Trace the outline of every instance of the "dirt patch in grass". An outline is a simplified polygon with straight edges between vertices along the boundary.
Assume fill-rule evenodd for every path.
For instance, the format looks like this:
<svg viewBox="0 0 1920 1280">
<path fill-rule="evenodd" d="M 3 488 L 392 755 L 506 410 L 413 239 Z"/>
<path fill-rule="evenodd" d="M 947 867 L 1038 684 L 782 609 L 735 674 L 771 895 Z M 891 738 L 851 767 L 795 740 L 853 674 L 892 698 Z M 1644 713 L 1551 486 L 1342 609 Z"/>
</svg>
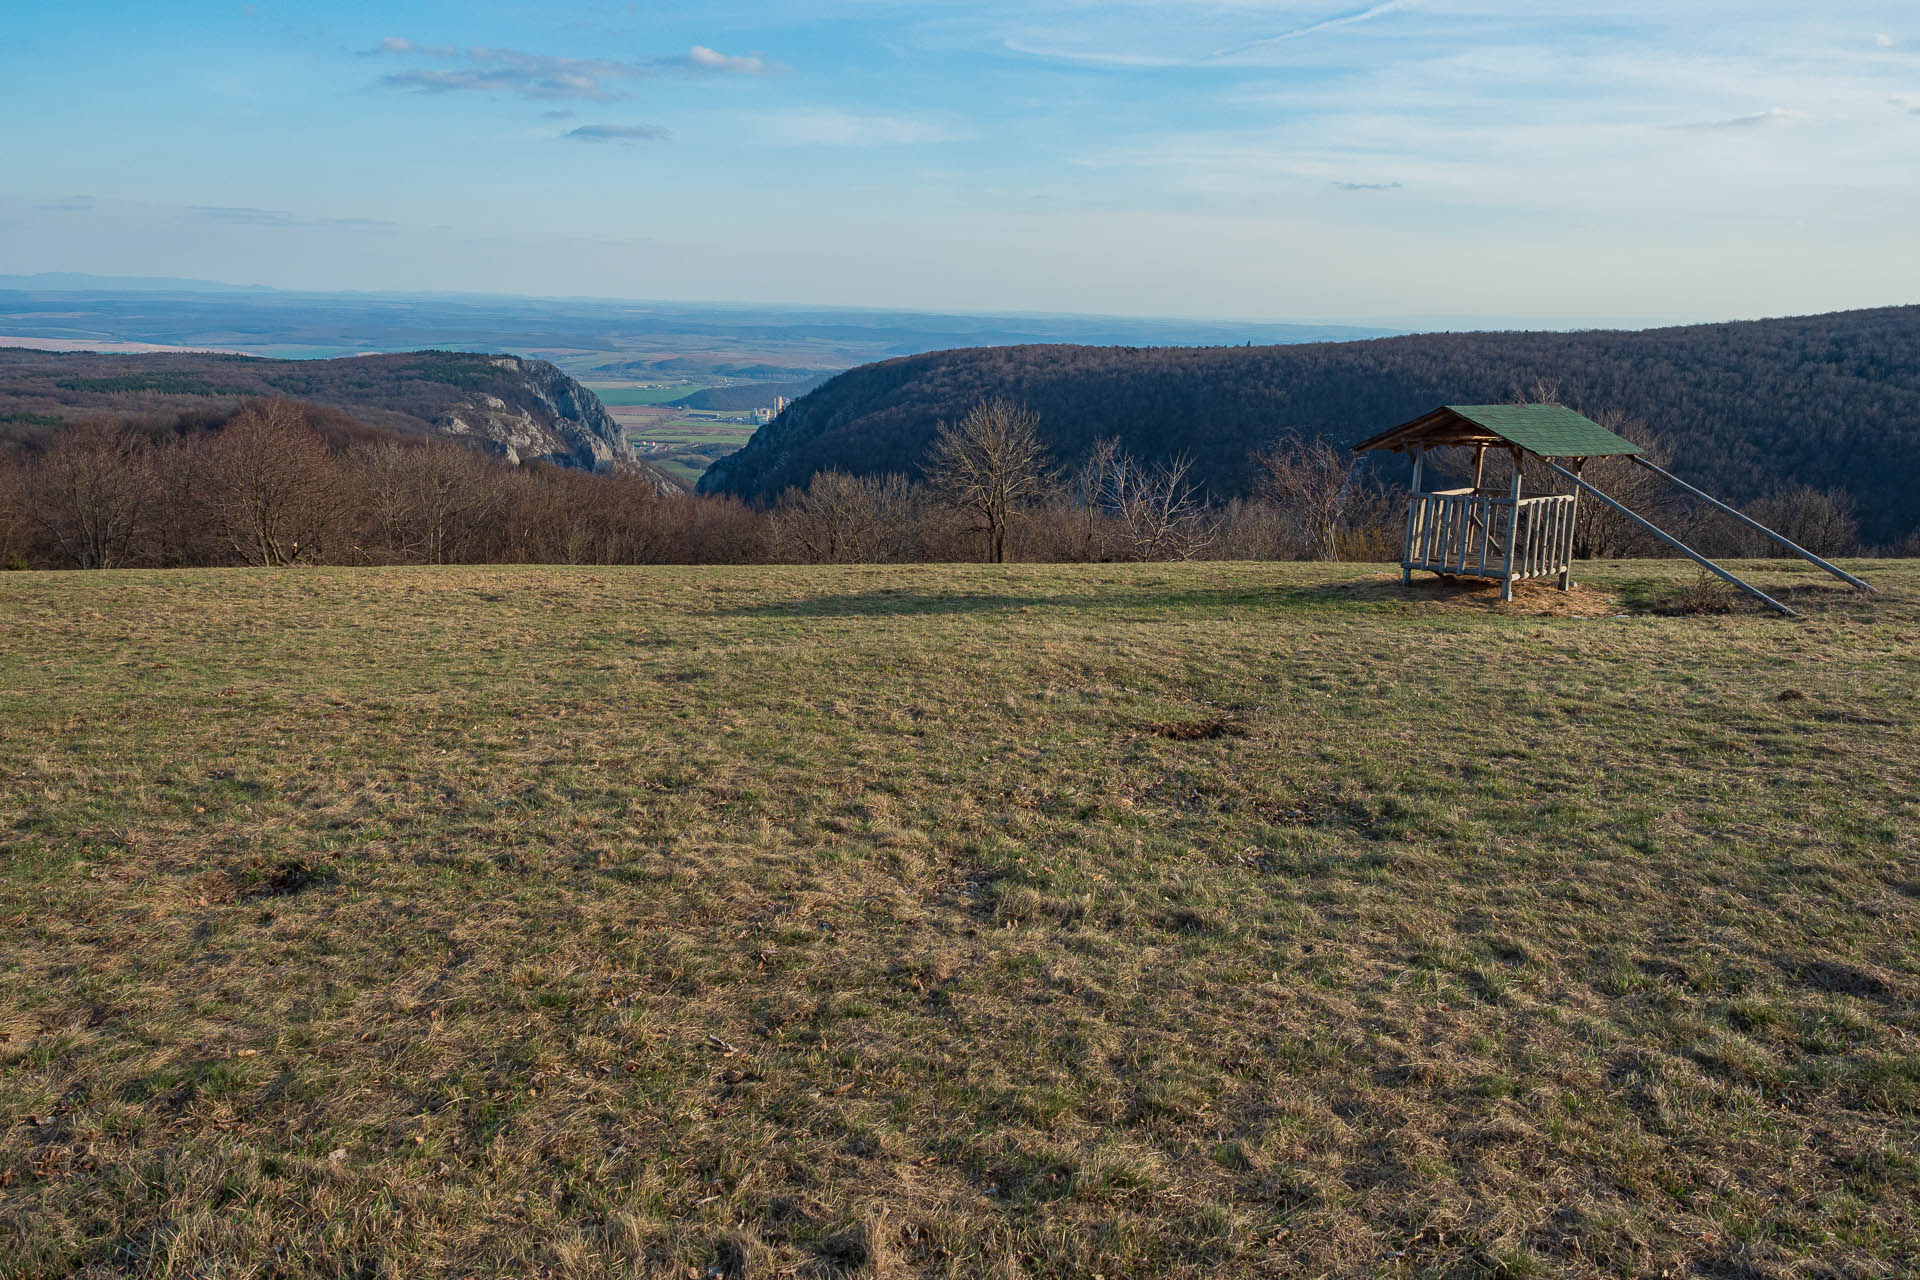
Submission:
<svg viewBox="0 0 1920 1280">
<path fill-rule="evenodd" d="M 1327 594 L 1351 600 L 1410 603 L 1426 608 L 1457 609 L 1498 613 L 1511 616 L 1592 618 L 1625 612 L 1616 592 L 1576 582 L 1567 592 L 1547 581 L 1517 582 L 1512 601 L 1502 601 L 1498 582 L 1472 578 L 1442 578 L 1420 572 L 1410 584 L 1403 585 L 1396 573 L 1381 573 L 1326 588 Z"/>
<path fill-rule="evenodd" d="M 1243 721 L 1222 716 L 1208 716 L 1203 718 L 1154 722 L 1149 727 L 1153 735 L 1176 741 L 1195 741 L 1247 736 L 1248 728 Z"/>
</svg>

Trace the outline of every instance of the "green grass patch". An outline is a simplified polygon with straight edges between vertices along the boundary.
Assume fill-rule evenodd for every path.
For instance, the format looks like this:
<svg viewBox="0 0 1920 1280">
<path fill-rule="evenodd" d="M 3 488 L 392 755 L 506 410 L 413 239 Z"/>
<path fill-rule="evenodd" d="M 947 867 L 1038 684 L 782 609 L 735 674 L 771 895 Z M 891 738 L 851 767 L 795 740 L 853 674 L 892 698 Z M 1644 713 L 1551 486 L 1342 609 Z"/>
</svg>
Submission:
<svg viewBox="0 0 1920 1280">
<path fill-rule="evenodd" d="M 709 384 L 697 382 L 679 382 L 658 386 L 639 386 L 628 384 L 611 384 L 587 382 L 587 386 L 608 406 L 643 406 L 666 405 L 704 388 Z"/>
</svg>

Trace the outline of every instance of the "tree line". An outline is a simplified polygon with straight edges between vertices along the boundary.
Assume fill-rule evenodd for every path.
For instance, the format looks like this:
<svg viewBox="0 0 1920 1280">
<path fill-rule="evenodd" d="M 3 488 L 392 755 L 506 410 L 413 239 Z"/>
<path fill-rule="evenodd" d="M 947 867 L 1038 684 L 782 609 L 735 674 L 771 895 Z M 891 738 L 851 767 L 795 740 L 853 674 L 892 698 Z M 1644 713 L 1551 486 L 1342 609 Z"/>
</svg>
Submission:
<svg viewBox="0 0 1920 1280">
<path fill-rule="evenodd" d="M 1251 453 L 1252 491 L 1221 503 L 1206 495 L 1189 456 L 1143 460 L 1110 435 L 1068 465 L 1050 453 L 1039 414 L 1004 399 L 984 399 L 937 431 L 913 481 L 898 472 L 864 476 L 828 467 L 759 507 L 731 496 L 667 493 L 644 471 L 594 473 L 540 464 L 516 466 L 458 443 L 375 432 L 332 410 L 281 399 L 250 401 L 229 417 L 184 418 L 167 427 L 103 418 L 73 424 L 0 455 L 0 564 L 22 568 L 340 564 L 1081 561 L 1216 559 L 1397 560 L 1405 517 L 1404 490 L 1381 482 L 1362 459 L 1318 436 L 1287 432 Z M 1713 555 L 1766 554 L 1766 547 L 1727 521 L 1691 509 L 1618 460 L 1595 460 L 1587 475 Z M 1750 513 L 1823 555 L 1857 550 L 1857 527 L 1846 494 L 1800 487 L 1751 504 Z M 1601 557 L 1665 554 L 1665 548 L 1629 520 L 1584 504 L 1577 555 Z M 1553 476 L 1528 474 L 1530 490 L 1552 491 Z M 1433 488 L 1450 483 L 1445 462 L 1436 462 Z M 1655 439 L 1649 455 L 1664 462 L 1671 450 Z M 1495 462 L 1487 483 L 1505 487 Z"/>
<path fill-rule="evenodd" d="M 919 477 L 938 422 L 955 420 L 981 399 L 1002 395 L 1040 414 L 1046 446 L 1062 463 L 1075 464 L 1099 441 L 1115 437 L 1136 457 L 1155 462 L 1186 455 L 1193 478 L 1216 501 L 1256 494 L 1262 470 L 1254 460 L 1282 425 L 1344 446 L 1445 403 L 1497 403 L 1542 379 L 1557 386 L 1565 403 L 1592 416 L 1616 410 L 1668 443 L 1679 475 L 1724 499 L 1742 505 L 1793 493 L 1799 485 L 1848 493 L 1868 543 L 1893 550 L 1920 528 L 1920 487 L 1912 484 L 1913 458 L 1920 453 L 1920 306 L 1820 316 L 1630 332 L 1444 333 L 1367 341 L 1250 348 L 1135 348 L 1044 345 L 958 350 L 901 358 L 848 371 L 797 402 L 742 450 L 707 472 L 701 488 L 766 502 L 821 469 Z M 1405 468 L 1381 463 L 1382 484 L 1405 483 Z"/>
</svg>

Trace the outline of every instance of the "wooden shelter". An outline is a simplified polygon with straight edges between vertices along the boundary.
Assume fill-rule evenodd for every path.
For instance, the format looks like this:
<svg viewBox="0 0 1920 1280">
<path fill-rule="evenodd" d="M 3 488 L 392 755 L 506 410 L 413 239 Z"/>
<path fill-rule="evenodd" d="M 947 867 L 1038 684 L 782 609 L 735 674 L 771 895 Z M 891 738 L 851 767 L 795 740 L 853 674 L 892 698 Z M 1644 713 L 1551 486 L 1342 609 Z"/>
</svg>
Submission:
<svg viewBox="0 0 1920 1280">
<path fill-rule="evenodd" d="M 1501 582 L 1502 599 L 1510 600 L 1515 581 L 1556 576 L 1561 590 L 1569 589 L 1579 500 L 1582 492 L 1622 513 L 1710 571 L 1785 615 L 1798 615 L 1580 478 L 1587 459 L 1624 455 L 1858 589 L 1870 592 L 1873 588 L 1734 509 L 1687 485 L 1647 460 L 1638 446 L 1570 409 L 1550 404 L 1446 405 L 1355 445 L 1356 453 L 1384 450 L 1411 453 L 1413 465 L 1402 565 L 1404 583 L 1418 569 L 1449 576 L 1490 578 Z M 1473 486 L 1425 493 L 1421 488 L 1426 453 L 1434 448 L 1472 448 Z M 1529 456 L 1572 483 L 1570 493 L 1523 493 L 1525 461 Z M 1505 450 L 1512 457 L 1513 475 L 1505 492 L 1483 486 L 1486 454 L 1491 449 Z"/>
</svg>

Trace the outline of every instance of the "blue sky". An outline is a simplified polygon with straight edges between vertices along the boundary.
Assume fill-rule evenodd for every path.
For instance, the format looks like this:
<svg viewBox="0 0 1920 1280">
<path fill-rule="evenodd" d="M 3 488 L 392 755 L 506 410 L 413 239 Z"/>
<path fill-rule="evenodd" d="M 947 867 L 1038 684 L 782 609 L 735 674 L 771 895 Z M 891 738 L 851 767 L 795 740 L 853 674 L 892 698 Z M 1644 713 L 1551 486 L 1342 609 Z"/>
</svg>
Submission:
<svg viewBox="0 0 1920 1280">
<path fill-rule="evenodd" d="M 15 0 L 0 54 L 0 272 L 70 271 L 192 277 L 313 289 L 419 290 L 1371 322 L 1639 322 L 1726 318 L 1920 301 L 1920 3 L 1673 0 L 1561 5 L 1520 0 L 1205 0 L 604 4 L 161 4 Z"/>
</svg>

